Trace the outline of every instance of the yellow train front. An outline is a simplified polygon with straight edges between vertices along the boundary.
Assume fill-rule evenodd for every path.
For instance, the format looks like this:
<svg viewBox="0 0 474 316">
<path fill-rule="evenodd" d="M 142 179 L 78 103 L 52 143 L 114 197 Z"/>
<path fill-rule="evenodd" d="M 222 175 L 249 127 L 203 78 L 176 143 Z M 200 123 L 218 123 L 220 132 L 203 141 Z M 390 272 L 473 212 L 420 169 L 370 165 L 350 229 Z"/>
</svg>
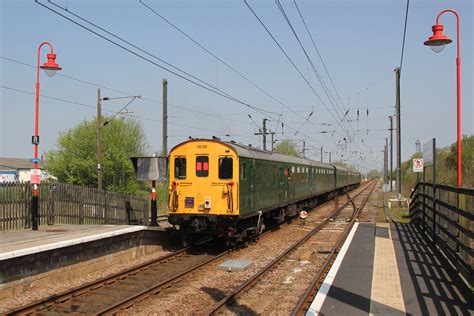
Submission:
<svg viewBox="0 0 474 316">
<path fill-rule="evenodd" d="M 238 197 L 239 185 L 238 177 L 239 169 L 238 156 L 231 146 L 215 140 L 191 140 L 175 146 L 170 152 L 169 159 L 170 180 L 169 185 L 169 207 L 170 211 L 169 222 L 174 225 L 178 225 L 185 241 L 189 235 L 202 233 L 223 236 L 228 232 L 228 228 L 234 226 L 238 219 L 239 211 L 239 201 Z"/>
</svg>

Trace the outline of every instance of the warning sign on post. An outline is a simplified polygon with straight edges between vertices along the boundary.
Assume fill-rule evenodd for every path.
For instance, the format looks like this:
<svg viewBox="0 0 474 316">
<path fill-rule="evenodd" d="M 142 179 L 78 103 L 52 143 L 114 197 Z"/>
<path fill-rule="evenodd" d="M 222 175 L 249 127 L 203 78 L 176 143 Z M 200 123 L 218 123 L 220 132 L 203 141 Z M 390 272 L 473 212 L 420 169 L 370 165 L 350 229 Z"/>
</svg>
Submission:
<svg viewBox="0 0 474 316">
<path fill-rule="evenodd" d="M 413 159 L 413 171 L 414 173 L 419 172 L 423 172 L 424 162 L 423 158 L 417 158 Z"/>
<path fill-rule="evenodd" d="M 31 184 L 40 184 L 41 182 L 41 170 L 39 169 L 31 169 L 31 178 L 30 180 Z"/>
</svg>

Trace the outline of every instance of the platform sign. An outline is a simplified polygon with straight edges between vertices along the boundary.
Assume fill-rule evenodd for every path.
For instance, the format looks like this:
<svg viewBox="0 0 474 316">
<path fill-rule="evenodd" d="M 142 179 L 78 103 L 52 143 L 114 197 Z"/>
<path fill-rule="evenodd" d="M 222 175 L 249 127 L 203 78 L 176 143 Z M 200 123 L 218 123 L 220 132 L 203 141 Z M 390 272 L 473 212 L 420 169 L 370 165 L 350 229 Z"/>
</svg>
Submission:
<svg viewBox="0 0 474 316">
<path fill-rule="evenodd" d="M 413 172 L 415 173 L 419 172 L 423 172 L 424 162 L 423 158 L 417 158 L 413 159 Z"/>
<path fill-rule="evenodd" d="M 167 157 L 131 157 L 132 162 L 136 173 L 136 177 L 138 181 L 167 181 Z"/>
<path fill-rule="evenodd" d="M 434 159 L 434 154 L 435 146 L 434 139 L 431 140 L 423 145 L 423 153 L 424 167 L 431 166 L 433 165 Z"/>
<path fill-rule="evenodd" d="M 30 172 L 31 176 L 30 180 L 31 184 L 40 184 L 41 182 L 41 173 L 42 175 L 41 169 L 31 169 Z"/>
</svg>

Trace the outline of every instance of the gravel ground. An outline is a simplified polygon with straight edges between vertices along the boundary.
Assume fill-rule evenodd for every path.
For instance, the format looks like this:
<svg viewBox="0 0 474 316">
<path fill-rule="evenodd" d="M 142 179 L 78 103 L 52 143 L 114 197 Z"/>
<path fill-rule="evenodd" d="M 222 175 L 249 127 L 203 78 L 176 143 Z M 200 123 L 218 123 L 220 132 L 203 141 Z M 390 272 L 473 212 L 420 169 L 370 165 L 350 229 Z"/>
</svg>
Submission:
<svg viewBox="0 0 474 316">
<path fill-rule="evenodd" d="M 119 264 L 111 266 L 107 269 L 101 270 L 70 281 L 66 283 L 62 282 L 51 282 L 47 285 L 39 285 L 32 288 L 27 291 L 20 296 L 10 298 L 2 301 L 0 305 L 0 314 L 12 309 L 17 308 L 58 293 L 66 291 L 79 286 L 83 284 L 91 282 L 103 277 L 116 273 L 123 270 L 140 264 L 153 259 L 158 258 L 170 253 L 169 251 L 160 251 L 155 253 L 144 256 L 124 264 Z"/>
<path fill-rule="evenodd" d="M 331 222 L 288 256 L 283 262 L 273 267 L 271 271 L 264 276 L 253 286 L 238 296 L 236 303 L 231 306 L 225 306 L 221 313 L 238 315 L 250 311 L 254 314 L 262 314 L 289 315 L 312 280 L 313 276 L 317 274 L 328 257 L 333 247 L 341 237 L 348 224 L 346 220 L 352 216 L 353 212 L 352 204 L 343 209 L 335 221 Z M 360 204 L 365 197 L 361 196 L 356 199 L 356 205 Z"/>
<path fill-rule="evenodd" d="M 194 273 L 185 280 L 181 281 L 168 289 L 138 304 L 123 312 L 123 314 L 168 314 L 175 315 L 203 313 L 232 290 L 244 282 L 281 254 L 292 244 L 307 234 L 311 227 L 320 222 L 334 210 L 336 202 L 330 201 L 309 212 L 305 227 L 301 226 L 298 221 L 282 226 L 270 234 L 263 237 L 255 244 L 231 253 L 230 257 L 225 257 L 220 261 L 205 267 Z M 252 264 L 244 271 L 227 272 L 217 269 L 218 264 L 227 259 L 240 259 L 251 260 Z M 327 236 L 328 242 L 334 237 L 333 231 L 328 231 Z M 253 312 L 244 308 L 238 312 L 242 314 Z M 341 204 L 348 200 L 345 196 L 340 198 Z M 321 251 L 326 251 L 325 244 L 321 244 Z M 297 254 L 303 258 L 305 253 Z M 305 260 L 293 259 L 301 262 Z"/>
</svg>

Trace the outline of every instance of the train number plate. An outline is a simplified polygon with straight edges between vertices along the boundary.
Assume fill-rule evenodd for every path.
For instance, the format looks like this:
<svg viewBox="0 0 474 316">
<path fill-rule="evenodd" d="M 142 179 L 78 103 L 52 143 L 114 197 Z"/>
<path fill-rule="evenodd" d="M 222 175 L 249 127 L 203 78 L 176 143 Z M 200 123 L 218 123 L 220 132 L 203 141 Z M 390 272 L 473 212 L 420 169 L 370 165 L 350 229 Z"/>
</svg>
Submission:
<svg viewBox="0 0 474 316">
<path fill-rule="evenodd" d="M 188 208 L 193 208 L 194 206 L 194 197 L 185 197 L 185 207 Z"/>
</svg>

